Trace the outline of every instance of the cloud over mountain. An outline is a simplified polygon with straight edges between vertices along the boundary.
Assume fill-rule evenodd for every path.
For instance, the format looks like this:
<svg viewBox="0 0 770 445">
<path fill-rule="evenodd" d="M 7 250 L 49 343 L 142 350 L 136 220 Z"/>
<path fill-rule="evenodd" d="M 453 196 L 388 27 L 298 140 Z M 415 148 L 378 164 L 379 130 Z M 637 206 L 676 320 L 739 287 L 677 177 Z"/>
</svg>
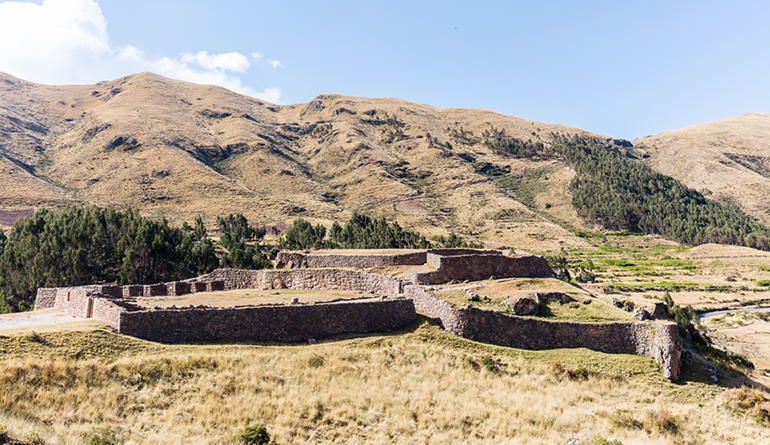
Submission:
<svg viewBox="0 0 770 445">
<path fill-rule="evenodd" d="M 278 88 L 269 88 L 260 92 L 244 84 L 239 76 L 247 71 L 250 66 L 248 58 L 236 51 L 213 55 L 203 50 L 195 54 L 183 53 L 175 57 L 150 57 L 139 48 L 129 45 L 119 45 L 110 41 L 106 20 L 98 3 L 93 0 L 45 0 L 40 5 L 30 2 L 10 2 L 0 3 L 0 70 L 35 82 L 53 84 L 84 84 L 117 77 L 129 72 L 150 71 L 181 80 L 222 86 L 240 93 L 276 103 L 281 101 L 282 91 Z M 280 66 L 280 61 L 266 60 L 273 66 Z"/>
</svg>

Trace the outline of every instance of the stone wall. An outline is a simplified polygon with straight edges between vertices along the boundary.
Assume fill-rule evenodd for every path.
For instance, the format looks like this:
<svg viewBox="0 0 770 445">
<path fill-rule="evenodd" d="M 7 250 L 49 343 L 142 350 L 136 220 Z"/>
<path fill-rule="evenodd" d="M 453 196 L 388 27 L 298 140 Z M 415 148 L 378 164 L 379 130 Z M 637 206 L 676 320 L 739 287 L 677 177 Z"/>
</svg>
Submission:
<svg viewBox="0 0 770 445">
<path fill-rule="evenodd" d="M 122 287 L 122 297 L 126 298 L 131 297 L 138 297 L 144 295 L 144 285 L 128 285 Z"/>
<path fill-rule="evenodd" d="M 177 296 L 187 294 L 192 292 L 192 288 L 191 283 L 182 281 L 178 281 L 176 282 L 172 282 L 166 283 L 166 295 L 171 296 Z"/>
<path fill-rule="evenodd" d="M 105 322 L 118 333 L 120 330 L 120 314 L 126 310 L 110 298 L 95 298 L 93 305 L 93 318 Z"/>
<path fill-rule="evenodd" d="M 57 288 L 38 288 L 37 291 L 36 298 L 34 306 L 34 310 L 40 310 L 49 308 L 53 308 L 56 300 Z"/>
<path fill-rule="evenodd" d="M 93 298 L 103 296 L 117 298 L 165 296 L 177 296 L 192 292 L 207 292 L 236 289 L 284 289 L 353 290 L 365 292 L 374 292 L 395 297 L 404 291 L 402 281 L 391 277 L 350 270 L 330 269 L 257 270 L 218 269 L 211 273 L 191 280 L 148 285 L 110 286 L 95 285 L 61 288 L 39 288 L 35 304 L 36 309 L 53 308 L 58 311 L 79 317 L 87 317 Z"/>
<path fill-rule="evenodd" d="M 420 265 L 426 263 L 426 251 L 412 253 L 389 255 L 359 255 L 327 254 L 323 255 L 303 254 L 295 252 L 279 252 L 277 256 L 275 265 L 276 269 L 291 268 L 333 268 L 337 267 L 363 269 L 385 266 L 412 265 Z"/>
<path fill-rule="evenodd" d="M 351 270 L 333 269 L 302 269 L 280 270 L 250 270 L 218 269 L 209 274 L 198 278 L 199 282 L 222 281 L 225 289 L 284 289 L 357 290 L 366 292 L 371 291 L 392 296 L 396 296 L 402 292 L 401 281 L 395 278 Z"/>
<path fill-rule="evenodd" d="M 119 313 L 119 333 L 158 342 L 170 342 L 207 341 L 231 339 L 286 342 L 305 342 L 311 339 L 320 339 L 347 333 L 359 334 L 386 331 L 400 328 L 417 319 L 413 301 L 404 299 L 379 301 L 280 306 L 229 308 L 207 308 L 167 309 L 160 311 L 148 310 L 132 312 L 124 311 Z"/>
<path fill-rule="evenodd" d="M 678 379 L 681 349 L 677 326 L 672 323 L 644 323 L 640 322 L 592 323 L 558 322 L 528 317 L 510 316 L 494 311 L 487 311 L 474 308 L 454 308 L 419 286 L 406 286 L 405 295 L 414 301 L 417 310 L 432 318 L 439 320 L 446 329 L 456 335 L 476 341 L 524 349 L 578 348 L 583 347 L 601 352 L 635 354 L 653 358 L 663 368 L 665 377 L 673 381 Z"/>
<path fill-rule="evenodd" d="M 66 313 L 77 317 L 86 318 L 90 318 L 93 307 L 94 298 L 102 295 L 101 290 L 101 286 L 79 286 L 77 287 L 57 288 L 54 310 L 58 312 Z"/>
<path fill-rule="evenodd" d="M 498 252 L 492 253 L 461 255 L 451 255 L 447 256 L 428 251 L 427 258 L 428 264 L 438 270 L 431 272 L 413 274 L 412 281 L 416 284 L 424 285 L 446 283 L 453 280 L 464 281 L 462 280 L 475 281 L 487 279 L 491 277 L 499 278 L 518 277 L 553 277 L 553 271 L 543 257 L 535 255 L 519 255 L 511 257 L 502 255 Z"/>
</svg>

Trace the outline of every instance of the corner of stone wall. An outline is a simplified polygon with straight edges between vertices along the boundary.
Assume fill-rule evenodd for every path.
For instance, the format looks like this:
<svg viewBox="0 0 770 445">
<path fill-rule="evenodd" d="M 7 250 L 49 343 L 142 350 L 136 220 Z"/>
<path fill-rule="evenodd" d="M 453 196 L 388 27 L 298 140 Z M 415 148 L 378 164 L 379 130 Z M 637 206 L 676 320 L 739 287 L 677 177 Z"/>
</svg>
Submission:
<svg viewBox="0 0 770 445">
<path fill-rule="evenodd" d="M 682 346 L 678 331 L 678 326 L 674 323 L 635 323 L 631 341 L 635 343 L 637 354 L 652 358 L 661 366 L 664 372 L 664 376 L 671 381 L 676 381 L 680 376 L 680 362 Z"/>
<path fill-rule="evenodd" d="M 44 309 L 53 308 L 55 304 L 57 292 L 57 288 L 39 288 L 38 287 L 34 306 L 34 310 L 40 310 Z"/>
</svg>

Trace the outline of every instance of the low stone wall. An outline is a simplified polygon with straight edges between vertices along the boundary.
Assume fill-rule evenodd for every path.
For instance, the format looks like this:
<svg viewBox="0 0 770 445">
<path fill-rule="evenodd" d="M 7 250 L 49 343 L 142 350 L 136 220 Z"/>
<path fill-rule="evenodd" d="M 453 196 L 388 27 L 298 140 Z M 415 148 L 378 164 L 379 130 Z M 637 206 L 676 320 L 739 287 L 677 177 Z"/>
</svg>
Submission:
<svg viewBox="0 0 770 445">
<path fill-rule="evenodd" d="M 121 298 L 123 295 L 123 290 L 121 286 L 111 285 L 103 285 L 98 287 L 97 291 L 101 293 L 106 296 L 117 298 Z"/>
<path fill-rule="evenodd" d="M 585 348 L 608 353 L 629 353 L 653 358 L 663 368 L 665 377 L 673 381 L 678 380 L 681 351 L 681 343 L 676 325 L 672 323 L 645 323 L 641 322 L 591 323 L 557 322 L 528 317 L 510 316 L 493 311 L 487 311 L 474 308 L 454 308 L 419 286 L 406 286 L 405 295 L 415 302 L 415 308 L 429 317 L 438 319 L 446 329 L 456 335 L 476 341 L 504 346 L 533 350 L 557 348 Z"/>
<path fill-rule="evenodd" d="M 176 282 L 172 282 L 166 283 L 166 295 L 171 296 L 177 296 L 187 294 L 192 292 L 192 285 L 188 282 L 182 282 L 178 281 Z"/>
<path fill-rule="evenodd" d="M 106 323 L 118 333 L 120 329 L 120 315 L 126 310 L 109 298 L 95 298 L 93 305 L 93 318 L 102 321 Z"/>
<path fill-rule="evenodd" d="M 277 256 L 275 265 L 276 269 L 291 268 L 333 268 L 338 267 L 364 269 L 375 267 L 406 265 L 420 265 L 426 263 L 426 251 L 412 253 L 389 255 L 354 255 L 332 254 L 319 255 L 309 254 L 303 254 L 295 252 L 279 252 Z"/>
<path fill-rule="evenodd" d="M 34 310 L 40 310 L 44 309 L 53 308 L 56 300 L 57 288 L 38 288 L 37 291 L 36 298 L 34 306 Z"/>
<path fill-rule="evenodd" d="M 498 278 L 519 277 L 553 277 L 553 271 L 543 257 L 535 255 L 520 255 L 511 257 L 502 255 L 498 252 L 492 251 L 497 253 L 481 254 L 444 256 L 430 252 L 427 255 L 428 264 L 438 270 L 431 272 L 413 274 L 412 280 L 415 284 L 424 285 L 446 283 L 452 280 L 480 281 L 492 277 Z"/>
<path fill-rule="evenodd" d="M 427 251 L 426 258 L 426 263 L 431 266 L 437 269 L 440 268 L 440 258 L 457 256 L 480 255 L 502 256 L 502 252 L 495 250 L 462 249 L 432 249 Z"/>
<path fill-rule="evenodd" d="M 122 294 L 123 298 L 134 297 L 144 296 L 144 285 L 126 285 L 128 286 L 123 286 L 122 290 Z"/>
<path fill-rule="evenodd" d="M 305 342 L 309 339 L 320 339 L 347 333 L 359 334 L 386 331 L 400 328 L 417 319 L 412 300 L 401 299 L 370 302 L 333 303 L 304 305 L 233 308 L 208 308 L 168 309 L 160 311 L 147 310 L 134 312 L 124 311 L 119 313 L 118 333 L 153 341 L 174 343 L 178 342 L 219 340 L 232 339 L 285 342 Z"/>
<path fill-rule="evenodd" d="M 293 289 L 342 290 L 357 290 L 366 292 L 371 291 L 392 296 L 399 295 L 402 291 L 401 281 L 391 277 L 350 270 L 332 269 L 302 269 L 280 270 L 250 270 L 218 269 L 209 274 L 198 278 L 199 282 L 220 281 L 224 283 L 224 289 L 280 289 L 284 288 Z"/>
</svg>

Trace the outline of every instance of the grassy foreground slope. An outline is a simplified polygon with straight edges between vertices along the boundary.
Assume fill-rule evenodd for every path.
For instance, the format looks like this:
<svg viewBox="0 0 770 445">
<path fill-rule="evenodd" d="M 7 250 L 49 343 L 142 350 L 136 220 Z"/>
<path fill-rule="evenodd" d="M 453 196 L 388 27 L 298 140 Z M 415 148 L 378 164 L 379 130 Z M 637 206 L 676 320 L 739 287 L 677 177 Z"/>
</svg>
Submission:
<svg viewBox="0 0 770 445">
<path fill-rule="evenodd" d="M 482 443 L 541 444 L 566 443 L 571 437 L 618 438 L 625 444 L 723 443 L 752 444 L 770 440 L 770 430 L 754 421 L 751 411 L 740 407 L 754 392 L 728 388 L 742 383 L 740 374 L 724 379 L 720 386 L 708 385 L 699 371 L 693 370 L 678 384 L 667 383 L 650 359 L 635 356 L 603 354 L 585 350 L 524 351 L 483 345 L 454 337 L 424 319 L 398 333 L 328 341 L 313 345 L 278 346 L 245 344 L 161 345 L 115 335 L 104 329 L 0 336 L 0 348 L 6 358 L 0 362 L 0 410 L 6 414 L 0 421 L 17 435 L 39 434 L 51 443 L 76 443 L 81 434 L 102 427 L 112 428 L 128 443 L 178 443 L 201 444 L 228 443 L 239 430 L 250 424 L 264 424 L 279 444 L 326 443 Z"/>
</svg>

